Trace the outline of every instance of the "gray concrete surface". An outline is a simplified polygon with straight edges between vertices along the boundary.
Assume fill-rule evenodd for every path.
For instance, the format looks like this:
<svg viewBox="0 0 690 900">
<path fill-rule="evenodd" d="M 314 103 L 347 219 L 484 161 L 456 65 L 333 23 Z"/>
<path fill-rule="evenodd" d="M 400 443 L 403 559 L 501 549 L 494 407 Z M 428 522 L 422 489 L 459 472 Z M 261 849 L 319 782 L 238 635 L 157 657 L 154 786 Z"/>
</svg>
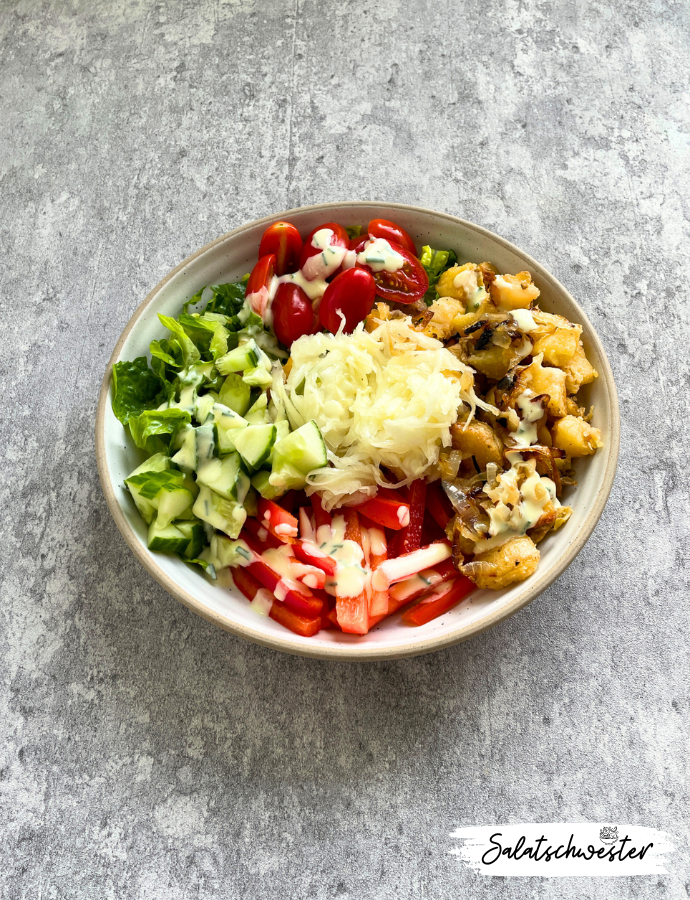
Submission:
<svg viewBox="0 0 690 900">
<path fill-rule="evenodd" d="M 0 5 L 0 292 L 2 299 L 2 599 L 0 605 L 0 895 L 4 898 L 578 898 L 685 898 L 690 894 L 688 786 L 688 247 L 688 5 L 663 1 L 539 3 L 530 0 L 281 2 L 6 1 Z M 463 646 L 420 659 L 387 664 L 341 665 L 285 657 L 224 635 L 177 604 L 138 567 L 110 519 L 97 479 L 92 432 L 98 385 L 111 349 L 134 308 L 165 272 L 198 246 L 246 220 L 299 204 L 350 197 L 412 202 L 462 215 L 513 240 L 549 267 L 582 302 L 606 346 L 618 381 L 623 419 L 621 465 L 610 503 L 585 552 L 547 593 L 517 617 Z M 506 821 L 627 821 L 669 830 L 679 844 L 669 875 L 632 879 L 487 879 L 464 870 L 448 852 L 452 828 Z"/>
</svg>

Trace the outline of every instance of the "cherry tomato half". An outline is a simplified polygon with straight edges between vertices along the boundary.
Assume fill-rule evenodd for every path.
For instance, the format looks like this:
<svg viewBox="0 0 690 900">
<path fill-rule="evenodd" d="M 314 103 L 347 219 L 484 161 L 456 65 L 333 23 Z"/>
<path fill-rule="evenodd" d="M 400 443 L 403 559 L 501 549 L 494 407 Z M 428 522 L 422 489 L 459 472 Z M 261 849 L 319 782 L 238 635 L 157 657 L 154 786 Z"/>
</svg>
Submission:
<svg viewBox="0 0 690 900">
<path fill-rule="evenodd" d="M 261 257 L 253 269 L 248 280 L 246 288 L 246 297 L 253 310 L 263 317 L 269 298 L 269 287 L 275 272 L 276 258 L 275 254 L 269 254 Z"/>
<path fill-rule="evenodd" d="M 409 304 L 414 302 L 422 297 L 428 288 L 428 277 L 423 267 L 418 259 L 401 246 L 389 241 L 391 248 L 402 256 L 404 261 L 402 268 L 394 272 L 389 272 L 385 270 L 373 273 L 370 267 L 357 262 L 356 267 L 372 273 L 376 286 L 376 295 L 387 301 Z"/>
<path fill-rule="evenodd" d="M 262 237 L 259 250 L 259 258 L 269 254 L 274 254 L 276 258 L 275 269 L 275 274 L 279 276 L 297 271 L 303 244 L 299 231 L 294 225 L 288 222 L 278 221 L 269 226 L 265 231 Z"/>
<path fill-rule="evenodd" d="M 409 234 L 394 222 L 383 219 L 375 219 L 370 221 L 367 229 L 370 236 L 377 238 L 383 238 L 388 241 L 400 245 L 416 258 L 417 254 L 414 242 Z"/>
<path fill-rule="evenodd" d="M 334 335 L 342 324 L 341 312 L 345 317 L 344 333 L 351 333 L 359 322 L 363 321 L 373 308 L 376 292 L 375 280 L 371 273 L 363 268 L 352 268 L 342 272 L 330 283 L 321 300 L 319 314 L 322 325 Z"/>
<path fill-rule="evenodd" d="M 272 304 L 273 328 L 275 335 L 284 346 L 288 347 L 301 336 L 314 333 L 316 329 L 316 321 L 311 301 L 301 287 L 293 283 L 281 283 L 278 287 Z"/>
<path fill-rule="evenodd" d="M 344 228 L 336 223 L 329 222 L 316 228 L 305 239 L 299 263 L 300 269 L 302 269 L 305 277 L 310 281 L 319 278 L 326 278 L 335 272 L 340 267 L 343 253 L 329 254 L 332 258 L 319 260 L 314 259 L 313 264 L 308 261 L 323 254 L 323 248 L 313 246 L 312 241 L 317 232 L 328 229 L 332 232 L 327 246 L 348 249 L 349 240 Z"/>
</svg>

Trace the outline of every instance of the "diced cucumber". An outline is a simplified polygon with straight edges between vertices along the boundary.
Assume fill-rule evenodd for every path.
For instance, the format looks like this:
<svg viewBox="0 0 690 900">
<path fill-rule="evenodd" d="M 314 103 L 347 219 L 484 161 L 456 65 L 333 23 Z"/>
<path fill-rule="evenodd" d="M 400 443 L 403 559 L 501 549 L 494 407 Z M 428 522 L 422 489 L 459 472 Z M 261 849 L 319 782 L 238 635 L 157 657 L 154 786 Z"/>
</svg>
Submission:
<svg viewBox="0 0 690 900">
<path fill-rule="evenodd" d="M 234 539 L 238 537 L 247 516 L 246 512 L 242 505 L 235 501 L 227 500 L 205 486 L 202 486 L 193 508 L 194 514 L 200 519 Z"/>
<path fill-rule="evenodd" d="M 259 493 L 265 499 L 274 499 L 284 493 L 283 489 L 271 485 L 269 479 L 271 473 L 265 470 L 261 470 L 251 477 L 251 484 Z"/>
<path fill-rule="evenodd" d="M 196 447 L 197 469 L 215 456 L 216 442 L 216 427 L 214 423 L 208 423 L 195 428 L 196 436 Z"/>
<path fill-rule="evenodd" d="M 250 406 L 251 389 L 242 379 L 239 375 L 232 373 L 227 376 L 220 391 L 219 398 L 219 402 L 232 410 L 241 416 L 244 416 Z"/>
<path fill-rule="evenodd" d="M 328 462 L 326 448 L 320 431 L 313 419 L 283 438 L 275 445 L 270 482 L 273 486 L 288 489 L 300 488 L 306 486 L 306 476 L 314 469 L 326 466 Z"/>
<path fill-rule="evenodd" d="M 235 439 L 235 445 L 245 463 L 252 472 L 259 469 L 263 463 L 267 461 L 276 439 L 276 427 L 270 423 L 262 425 L 250 425 L 239 433 Z"/>
<path fill-rule="evenodd" d="M 270 387 L 272 383 L 272 377 L 270 371 L 267 371 L 265 367 L 258 365 L 246 371 L 245 371 L 242 377 L 244 382 L 248 385 L 264 388 Z"/>
<path fill-rule="evenodd" d="M 196 439 L 196 429 L 190 425 L 186 425 L 178 434 L 177 442 L 181 446 L 172 458 L 172 462 L 179 466 L 183 471 L 190 472 L 195 470 L 197 464 Z"/>
<path fill-rule="evenodd" d="M 267 409 L 268 403 L 267 393 L 263 392 L 247 412 L 244 417 L 249 424 L 253 425 L 269 423 L 268 413 Z"/>
<path fill-rule="evenodd" d="M 157 507 L 157 515 L 156 520 L 159 524 L 159 528 L 164 528 L 179 516 L 183 516 L 191 508 L 194 501 L 194 497 L 190 491 L 183 487 L 171 489 L 163 488 L 158 494 L 153 502 Z"/>
<path fill-rule="evenodd" d="M 197 398 L 195 417 L 200 424 L 205 424 L 212 415 L 212 409 L 215 403 L 215 397 L 211 394 L 206 394 Z"/>
<path fill-rule="evenodd" d="M 198 521 L 190 522 L 176 522 L 175 525 L 182 534 L 187 537 L 189 542 L 186 548 L 183 552 L 186 557 L 192 559 L 197 558 L 206 544 L 206 537 L 203 525 Z"/>
<path fill-rule="evenodd" d="M 276 443 L 267 461 L 272 464 L 275 451 L 275 447 L 282 439 L 290 434 L 290 427 L 288 419 L 282 419 L 276 422 L 275 421 L 276 431 Z"/>
<path fill-rule="evenodd" d="M 148 548 L 153 551 L 168 553 L 183 553 L 189 543 L 189 538 L 176 526 L 171 524 L 163 525 L 159 523 L 158 519 L 154 519 L 149 528 L 148 533 Z"/>
<path fill-rule="evenodd" d="M 235 372 L 244 372 L 255 368 L 259 364 L 260 358 L 260 351 L 254 340 L 250 340 L 225 354 L 217 360 L 215 364 L 220 374 L 225 375 Z"/>
<path fill-rule="evenodd" d="M 158 453 L 153 455 L 146 460 L 125 479 L 125 483 L 128 488 L 140 514 L 146 523 L 150 524 L 154 517 L 156 508 L 153 502 L 153 498 L 149 498 L 142 496 L 140 488 L 135 485 L 128 484 L 130 479 L 147 472 L 158 472 L 170 469 L 171 461 L 169 457 L 163 453 Z"/>
<path fill-rule="evenodd" d="M 258 515 L 258 496 L 257 492 L 253 486 L 249 485 L 247 493 L 243 501 L 243 506 L 248 516 L 256 518 Z"/>
<path fill-rule="evenodd" d="M 216 458 L 208 459 L 197 467 L 197 485 L 206 486 L 228 500 L 237 500 L 237 486 L 241 471 L 240 455 L 236 451 L 222 459 Z"/>
<path fill-rule="evenodd" d="M 247 421 L 228 407 L 220 403 L 216 403 L 213 407 L 213 415 L 217 430 L 218 448 L 218 452 L 221 457 L 235 451 L 235 438 L 238 431 L 247 427 Z"/>
<path fill-rule="evenodd" d="M 210 546 L 203 551 L 202 556 L 218 570 L 232 566 L 246 565 L 252 560 L 252 552 L 246 543 L 242 540 L 231 540 L 221 534 L 214 534 L 211 539 Z"/>
</svg>

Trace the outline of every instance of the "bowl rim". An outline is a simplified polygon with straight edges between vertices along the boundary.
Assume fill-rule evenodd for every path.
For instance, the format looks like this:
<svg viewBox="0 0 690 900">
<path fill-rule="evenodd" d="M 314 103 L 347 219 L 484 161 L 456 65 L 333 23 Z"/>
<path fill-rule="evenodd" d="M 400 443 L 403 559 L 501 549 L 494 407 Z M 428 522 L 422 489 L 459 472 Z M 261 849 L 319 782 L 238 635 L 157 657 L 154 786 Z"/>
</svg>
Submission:
<svg viewBox="0 0 690 900">
<path fill-rule="evenodd" d="M 237 636 L 269 648 L 304 657 L 357 661 L 404 658 L 421 655 L 455 645 L 489 629 L 518 612 L 543 592 L 564 572 L 587 542 L 602 514 L 614 481 L 619 453 L 620 431 L 619 405 L 614 377 L 601 341 L 583 309 L 554 275 L 516 245 L 487 229 L 456 216 L 419 206 L 381 201 L 350 201 L 329 202 L 293 208 L 245 223 L 205 244 L 183 260 L 157 283 L 135 310 L 118 339 L 108 362 L 100 388 L 95 424 L 95 443 L 97 467 L 106 502 L 117 527 L 135 556 L 153 578 L 172 596 L 206 620 Z M 349 644 L 309 645 L 307 637 L 299 641 L 270 635 L 229 620 L 180 587 L 158 564 L 153 554 L 142 546 L 120 507 L 109 475 L 106 457 L 105 419 L 113 365 L 118 361 L 123 345 L 139 319 L 167 283 L 196 259 L 220 243 L 249 229 L 300 213 L 349 207 L 398 210 L 444 219 L 497 242 L 526 261 L 532 273 L 553 283 L 573 304 L 578 311 L 588 342 L 595 346 L 601 363 L 599 375 L 607 385 L 609 433 L 606 449 L 606 464 L 603 478 L 592 505 L 570 543 L 554 565 L 540 576 L 529 578 L 510 603 L 448 633 L 415 641 L 406 646 L 378 647 L 374 644 Z"/>
</svg>

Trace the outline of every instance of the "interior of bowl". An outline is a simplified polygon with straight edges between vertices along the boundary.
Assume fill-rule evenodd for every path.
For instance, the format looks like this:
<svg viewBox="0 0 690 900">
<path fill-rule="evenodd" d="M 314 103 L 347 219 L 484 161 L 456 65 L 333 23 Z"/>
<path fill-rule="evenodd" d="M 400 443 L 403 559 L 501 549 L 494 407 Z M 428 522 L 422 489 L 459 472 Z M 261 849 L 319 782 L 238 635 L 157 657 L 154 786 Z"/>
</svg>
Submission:
<svg viewBox="0 0 690 900">
<path fill-rule="evenodd" d="M 618 410 L 614 382 L 604 352 L 584 313 L 558 281 L 518 248 L 477 226 L 444 214 L 396 204 L 336 203 L 293 210 L 251 223 L 227 234 L 193 254 L 158 284 L 132 317 L 111 358 L 100 399 L 97 426 L 98 463 L 105 494 L 118 527 L 141 562 L 168 591 L 204 617 L 241 636 L 284 651 L 317 657 L 376 658 L 415 655 L 463 640 L 514 613 L 540 593 L 564 570 L 587 540 L 604 507 L 615 472 L 618 444 Z M 325 221 L 336 220 L 343 225 L 364 225 L 375 216 L 396 220 L 421 244 L 455 249 L 461 262 L 490 260 L 502 273 L 529 270 L 541 291 L 540 304 L 544 310 L 558 313 L 584 326 L 583 336 L 586 352 L 601 376 L 583 393 L 586 403 L 595 405 L 593 424 L 601 429 L 606 446 L 593 457 L 578 462 L 578 487 L 565 496 L 574 513 L 566 526 L 540 543 L 541 560 L 538 572 L 527 581 L 499 592 L 477 590 L 454 610 L 417 629 L 402 624 L 398 613 L 362 637 L 328 629 L 309 639 L 295 635 L 272 620 L 258 616 L 225 576 L 214 581 L 176 558 L 150 552 L 146 545 L 147 530 L 122 482 L 143 459 L 111 411 L 110 372 L 113 363 L 148 354 L 149 341 L 165 336 L 157 314 L 178 315 L 183 303 L 205 285 L 238 280 L 255 265 L 261 233 L 271 221 L 288 217 L 304 234 Z"/>
</svg>

